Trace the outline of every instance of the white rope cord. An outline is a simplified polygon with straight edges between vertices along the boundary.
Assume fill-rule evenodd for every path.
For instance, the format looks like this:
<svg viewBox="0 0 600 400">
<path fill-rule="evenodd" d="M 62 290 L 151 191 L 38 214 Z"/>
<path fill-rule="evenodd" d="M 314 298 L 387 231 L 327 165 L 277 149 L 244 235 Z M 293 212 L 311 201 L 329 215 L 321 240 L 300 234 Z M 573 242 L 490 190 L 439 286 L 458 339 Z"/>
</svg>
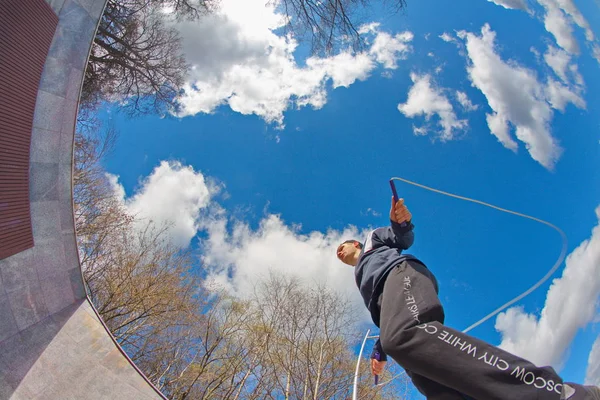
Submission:
<svg viewBox="0 0 600 400">
<path fill-rule="evenodd" d="M 503 310 L 532 293 L 535 290 L 550 278 L 556 271 L 565 259 L 568 245 L 566 234 L 559 228 L 553 224 L 541 219 L 517 212 L 506 209 L 481 201 L 443 191 L 410 181 L 406 179 L 398 177 L 393 177 L 392 180 L 397 180 L 434 192 L 455 198 L 479 204 L 507 213 L 515 215 L 541 223 L 550 227 L 557 231 L 561 235 L 562 241 L 562 249 L 560 254 L 553 266 L 541 279 L 528 289 L 519 295 L 510 300 L 490 313 L 462 331 L 464 333 L 468 332 L 499 313 Z M 403 375 L 405 371 L 377 385 L 378 386 L 383 386 L 389 383 L 395 379 Z"/>
</svg>

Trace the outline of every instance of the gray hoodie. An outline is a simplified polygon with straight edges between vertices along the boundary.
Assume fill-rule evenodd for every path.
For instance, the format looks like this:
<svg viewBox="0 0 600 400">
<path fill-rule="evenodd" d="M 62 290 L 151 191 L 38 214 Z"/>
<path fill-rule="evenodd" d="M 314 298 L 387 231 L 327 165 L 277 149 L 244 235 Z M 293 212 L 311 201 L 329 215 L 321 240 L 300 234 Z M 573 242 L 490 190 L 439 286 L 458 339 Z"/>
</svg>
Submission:
<svg viewBox="0 0 600 400">
<path fill-rule="evenodd" d="M 379 327 L 380 317 L 380 312 L 377 302 L 379 297 L 383 290 L 383 285 L 388 273 L 397 265 L 406 260 L 413 260 L 424 265 L 420 260 L 409 254 L 402 254 L 402 251 L 407 249 L 414 243 L 414 225 L 410 223 L 401 225 L 391 220 L 391 227 L 380 227 L 370 232 L 365 239 L 355 270 L 355 279 L 366 306 L 370 312 L 375 325 Z M 380 340 L 376 341 L 371 357 L 386 362 L 387 358 L 381 346 Z"/>
<path fill-rule="evenodd" d="M 364 243 L 355 270 L 355 279 L 366 306 L 370 312 L 375 325 L 379 327 L 379 320 L 380 314 L 377 300 L 383 289 L 383 284 L 387 275 L 393 267 L 405 260 L 413 260 L 423 264 L 420 260 L 409 254 L 402 254 L 402 251 L 408 249 L 414 242 L 414 225 L 410 223 L 401 225 L 391 220 L 391 227 L 383 227 L 375 229 L 368 234 Z"/>
</svg>

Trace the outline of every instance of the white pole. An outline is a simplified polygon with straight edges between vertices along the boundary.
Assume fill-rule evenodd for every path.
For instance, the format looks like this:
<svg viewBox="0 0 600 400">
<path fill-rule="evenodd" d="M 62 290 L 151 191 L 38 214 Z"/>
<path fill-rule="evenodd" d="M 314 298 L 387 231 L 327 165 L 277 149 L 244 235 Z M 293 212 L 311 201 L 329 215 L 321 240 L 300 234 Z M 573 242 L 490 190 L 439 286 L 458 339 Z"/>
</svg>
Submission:
<svg viewBox="0 0 600 400">
<path fill-rule="evenodd" d="M 362 356 L 363 351 L 367 340 L 369 337 L 370 329 L 368 329 L 366 334 L 363 340 L 357 362 L 356 367 L 353 386 L 353 394 L 352 398 L 353 400 L 357 400 L 357 393 L 358 379 L 359 373 L 360 363 Z"/>
</svg>

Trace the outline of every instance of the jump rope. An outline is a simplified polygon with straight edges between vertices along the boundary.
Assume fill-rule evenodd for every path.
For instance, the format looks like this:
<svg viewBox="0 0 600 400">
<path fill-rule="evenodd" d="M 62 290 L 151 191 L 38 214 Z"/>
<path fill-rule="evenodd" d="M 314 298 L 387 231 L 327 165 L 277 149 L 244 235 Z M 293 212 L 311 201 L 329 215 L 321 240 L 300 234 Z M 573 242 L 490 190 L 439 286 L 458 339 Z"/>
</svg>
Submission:
<svg viewBox="0 0 600 400">
<path fill-rule="evenodd" d="M 399 200 L 394 181 L 400 181 L 437 193 L 462 200 L 478 204 L 495 209 L 499 211 L 511 214 L 538 222 L 548 226 L 555 230 L 561 235 L 562 241 L 562 246 L 561 253 L 551 269 L 536 283 L 522 293 L 507 302 L 476 322 L 466 328 L 461 332 L 466 333 L 473 329 L 502 311 L 530 294 L 550 278 L 556 271 L 565 259 L 568 245 L 567 236 L 562 230 L 553 224 L 544 220 L 521 213 L 506 209 L 478 200 L 458 195 L 440 190 L 430 187 L 398 177 L 392 177 L 389 182 L 391 187 L 395 203 Z M 394 376 L 385 382 L 379 383 L 376 375 L 375 385 L 380 387 L 386 385 L 395 379 L 403 375 L 406 372 L 403 372 Z"/>
</svg>

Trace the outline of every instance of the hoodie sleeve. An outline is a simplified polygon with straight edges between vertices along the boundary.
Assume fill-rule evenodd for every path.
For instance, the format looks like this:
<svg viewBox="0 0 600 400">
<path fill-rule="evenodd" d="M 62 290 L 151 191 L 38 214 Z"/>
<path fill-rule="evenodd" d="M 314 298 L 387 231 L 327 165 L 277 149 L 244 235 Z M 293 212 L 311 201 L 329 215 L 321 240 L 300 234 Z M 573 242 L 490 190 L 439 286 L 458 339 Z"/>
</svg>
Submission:
<svg viewBox="0 0 600 400">
<path fill-rule="evenodd" d="M 392 221 L 391 222 L 391 226 L 378 228 L 371 232 L 371 233 L 367 238 L 364 251 L 366 253 L 369 251 L 385 245 L 392 248 L 397 248 L 403 250 L 410 248 L 414 241 L 414 225 L 410 222 L 404 226 Z"/>
<path fill-rule="evenodd" d="M 387 361 L 387 356 L 383 350 L 381 344 L 380 339 L 378 339 L 375 344 L 370 358 L 379 360 L 380 361 Z"/>
</svg>

